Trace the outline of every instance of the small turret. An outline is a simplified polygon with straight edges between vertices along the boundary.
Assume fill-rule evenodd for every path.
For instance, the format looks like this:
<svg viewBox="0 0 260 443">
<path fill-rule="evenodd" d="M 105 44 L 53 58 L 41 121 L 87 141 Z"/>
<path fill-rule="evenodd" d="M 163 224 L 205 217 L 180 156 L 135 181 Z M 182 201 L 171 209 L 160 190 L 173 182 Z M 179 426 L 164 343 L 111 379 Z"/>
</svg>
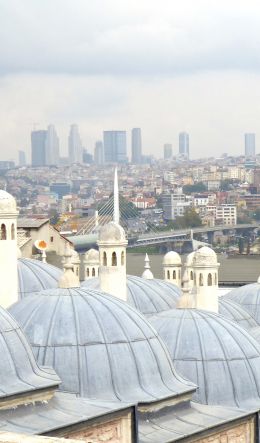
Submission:
<svg viewBox="0 0 260 443">
<path fill-rule="evenodd" d="M 211 248 L 204 246 L 196 251 L 194 254 L 192 264 L 194 275 L 193 281 L 196 292 L 196 309 L 203 309 L 215 312 L 218 312 L 218 269 L 219 265 L 216 254 Z"/>
<path fill-rule="evenodd" d="M 171 251 L 165 254 L 163 261 L 163 266 L 164 280 L 171 282 L 180 287 L 181 283 L 181 270 L 182 264 L 180 255 L 176 252 L 175 251 Z"/>
<path fill-rule="evenodd" d="M 84 262 L 84 270 L 85 280 L 93 278 L 98 277 L 99 273 L 99 253 L 98 251 L 94 249 L 90 249 L 85 253 Z"/>
<path fill-rule="evenodd" d="M 145 263 L 144 269 L 145 269 L 142 275 L 142 278 L 149 280 L 153 279 L 154 278 L 153 274 L 150 269 L 150 260 L 148 254 L 146 253 L 144 261 Z"/>
</svg>

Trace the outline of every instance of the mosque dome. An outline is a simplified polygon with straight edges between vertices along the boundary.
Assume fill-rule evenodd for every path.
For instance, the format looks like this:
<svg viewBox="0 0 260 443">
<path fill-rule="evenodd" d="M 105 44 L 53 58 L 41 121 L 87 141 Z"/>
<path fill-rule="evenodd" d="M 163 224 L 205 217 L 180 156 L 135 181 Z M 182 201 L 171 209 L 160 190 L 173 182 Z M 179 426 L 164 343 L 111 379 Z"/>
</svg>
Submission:
<svg viewBox="0 0 260 443">
<path fill-rule="evenodd" d="M 114 222 L 109 222 L 109 223 L 105 225 L 100 227 L 99 234 L 99 242 L 111 244 L 109 243 L 117 242 L 126 241 L 124 229 L 118 224 Z"/>
<path fill-rule="evenodd" d="M 231 300 L 238 304 L 250 314 L 256 321 L 259 326 L 260 324 L 260 285 L 257 281 L 256 283 L 254 283 L 242 286 L 231 291 L 223 297 L 226 300 Z"/>
<path fill-rule="evenodd" d="M 56 267 L 46 263 L 36 260 L 32 259 L 20 258 L 18 261 L 18 285 L 19 297 L 22 298 L 31 294 L 42 290 L 47 289 L 57 288 L 59 279 L 62 274 L 62 270 Z"/>
<path fill-rule="evenodd" d="M 127 277 L 127 300 L 129 304 L 143 314 L 148 315 L 154 314 L 171 309 L 176 307 L 176 304 L 181 293 L 179 288 L 171 283 L 163 280 L 155 279 L 147 279 L 140 277 L 129 275 Z M 87 280 L 82 283 L 82 287 L 91 289 L 100 290 L 100 282 L 98 278 L 93 278 Z"/>
<path fill-rule="evenodd" d="M 15 213 L 17 212 L 16 201 L 14 197 L 10 194 L 7 192 L 3 190 L 0 190 L 0 211 L 2 214 L 5 213 Z"/>
<path fill-rule="evenodd" d="M 163 265 L 166 266 L 176 265 L 180 265 L 182 264 L 180 255 L 177 252 L 173 251 L 168 251 L 164 256 L 163 261 Z"/>
<path fill-rule="evenodd" d="M 251 330 L 251 328 L 254 328 L 258 326 L 258 324 L 254 318 L 244 309 L 238 304 L 233 301 L 225 299 L 222 297 L 223 298 L 219 298 L 219 314 L 220 314 L 229 319 L 232 320 L 238 324 L 246 329 Z"/>
<path fill-rule="evenodd" d="M 0 392 L 0 403 L 8 399 L 8 397 L 21 396 L 27 394 L 31 396 L 35 391 L 57 386 L 61 381 L 51 368 L 45 369 L 41 367 L 37 364 L 32 352 L 31 348 L 23 332 L 17 323 L 9 313 L 0 307 Z"/>
<path fill-rule="evenodd" d="M 149 319 L 167 346 L 176 370 L 183 376 L 188 378 L 194 383 L 198 385 L 198 389 L 194 394 L 193 400 L 203 404 L 216 405 L 222 405 L 247 408 L 260 403 L 260 347 L 250 333 L 235 323 L 216 313 L 192 309 L 175 309 L 154 316 Z"/>
<path fill-rule="evenodd" d="M 206 246 L 204 246 L 195 251 L 195 252 L 193 256 L 192 265 L 193 266 L 216 266 L 218 265 L 217 260 L 217 256 L 215 252 L 210 248 Z"/>
<path fill-rule="evenodd" d="M 85 254 L 84 258 L 85 262 L 95 263 L 99 264 L 99 251 L 95 249 L 91 248 L 93 249 L 88 250 Z"/>
<path fill-rule="evenodd" d="M 149 323 L 141 314 L 124 302 L 104 293 L 83 288 L 59 289 L 45 291 L 25 298 L 12 306 L 10 310 L 26 333 L 39 364 L 43 364 L 54 367 L 62 382 L 61 389 L 85 397 L 106 400 L 120 400 L 130 403 L 145 402 L 153 402 L 194 390 L 194 385 L 177 375 L 169 357 L 168 351 L 156 332 Z"/>
</svg>

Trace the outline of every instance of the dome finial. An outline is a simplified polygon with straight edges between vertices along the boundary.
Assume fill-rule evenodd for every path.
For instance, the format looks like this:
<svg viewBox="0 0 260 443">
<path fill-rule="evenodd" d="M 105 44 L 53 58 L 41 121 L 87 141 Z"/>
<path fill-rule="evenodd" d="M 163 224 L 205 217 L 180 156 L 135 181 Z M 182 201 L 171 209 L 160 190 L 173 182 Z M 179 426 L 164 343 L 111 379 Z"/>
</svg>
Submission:
<svg viewBox="0 0 260 443">
<path fill-rule="evenodd" d="M 66 244 L 64 256 L 64 262 L 65 262 L 63 266 L 64 268 L 64 272 L 63 274 L 59 280 L 59 285 L 58 283 L 59 288 L 68 289 L 66 288 L 71 288 L 80 287 L 80 284 L 78 276 L 73 272 L 72 256 L 72 252 L 70 247 Z"/>
<path fill-rule="evenodd" d="M 153 274 L 150 269 L 150 260 L 148 254 L 146 253 L 144 261 L 145 262 L 144 269 L 145 269 L 142 275 L 142 278 L 148 279 L 152 279 L 154 278 Z"/>
<path fill-rule="evenodd" d="M 114 177 L 114 208 L 113 221 L 118 224 L 119 224 L 120 220 L 120 216 L 119 201 L 119 195 L 118 180 L 117 167 L 115 168 Z"/>
</svg>

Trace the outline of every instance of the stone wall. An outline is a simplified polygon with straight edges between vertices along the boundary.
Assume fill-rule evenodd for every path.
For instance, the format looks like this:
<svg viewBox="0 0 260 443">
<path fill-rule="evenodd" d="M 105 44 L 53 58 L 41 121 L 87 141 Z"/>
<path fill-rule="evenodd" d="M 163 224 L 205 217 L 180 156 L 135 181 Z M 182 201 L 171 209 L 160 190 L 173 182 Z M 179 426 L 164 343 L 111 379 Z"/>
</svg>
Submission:
<svg viewBox="0 0 260 443">
<path fill-rule="evenodd" d="M 111 421 L 105 422 L 88 427 L 87 429 L 76 431 L 69 433 L 68 437 L 77 440 L 85 441 L 88 443 L 132 443 L 132 427 L 131 412 L 127 416 L 123 417 L 117 418 Z"/>
<path fill-rule="evenodd" d="M 255 433 L 254 418 L 247 421 L 239 424 L 235 426 L 216 433 L 203 438 L 192 440 L 195 443 L 252 443 L 256 441 L 255 437 Z"/>
</svg>

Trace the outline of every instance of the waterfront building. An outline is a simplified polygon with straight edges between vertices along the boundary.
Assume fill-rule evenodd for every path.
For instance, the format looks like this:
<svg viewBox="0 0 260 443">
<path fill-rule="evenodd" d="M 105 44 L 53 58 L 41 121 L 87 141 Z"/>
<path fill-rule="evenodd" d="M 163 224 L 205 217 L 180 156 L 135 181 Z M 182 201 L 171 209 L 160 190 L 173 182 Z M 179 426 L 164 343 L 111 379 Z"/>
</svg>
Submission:
<svg viewBox="0 0 260 443">
<path fill-rule="evenodd" d="M 127 163 L 127 152 L 126 135 L 126 131 L 103 131 L 104 153 L 104 157 L 105 163 Z"/>
<path fill-rule="evenodd" d="M 168 144 L 164 144 L 164 160 L 167 160 L 172 158 L 173 152 L 172 148 L 172 144 L 166 143 Z"/>
<path fill-rule="evenodd" d="M 79 132 L 78 125 L 74 124 L 72 124 L 70 128 L 70 131 L 68 139 L 68 144 L 69 160 L 71 164 L 76 163 L 82 163 L 83 159 L 83 151 L 82 144 Z"/>
<path fill-rule="evenodd" d="M 186 157 L 188 160 L 189 156 L 189 134 L 185 132 L 181 132 L 179 135 L 179 155 Z"/>
<path fill-rule="evenodd" d="M 39 166 L 45 166 L 46 164 L 46 143 L 47 131 L 45 130 L 36 130 L 31 132 L 31 162 L 32 166 L 36 167 Z"/>
<path fill-rule="evenodd" d="M 132 135 L 131 142 L 132 153 L 131 162 L 134 164 L 141 164 L 142 162 L 142 143 L 141 132 L 141 128 L 133 128 L 132 130 L 131 137 Z"/>
</svg>

